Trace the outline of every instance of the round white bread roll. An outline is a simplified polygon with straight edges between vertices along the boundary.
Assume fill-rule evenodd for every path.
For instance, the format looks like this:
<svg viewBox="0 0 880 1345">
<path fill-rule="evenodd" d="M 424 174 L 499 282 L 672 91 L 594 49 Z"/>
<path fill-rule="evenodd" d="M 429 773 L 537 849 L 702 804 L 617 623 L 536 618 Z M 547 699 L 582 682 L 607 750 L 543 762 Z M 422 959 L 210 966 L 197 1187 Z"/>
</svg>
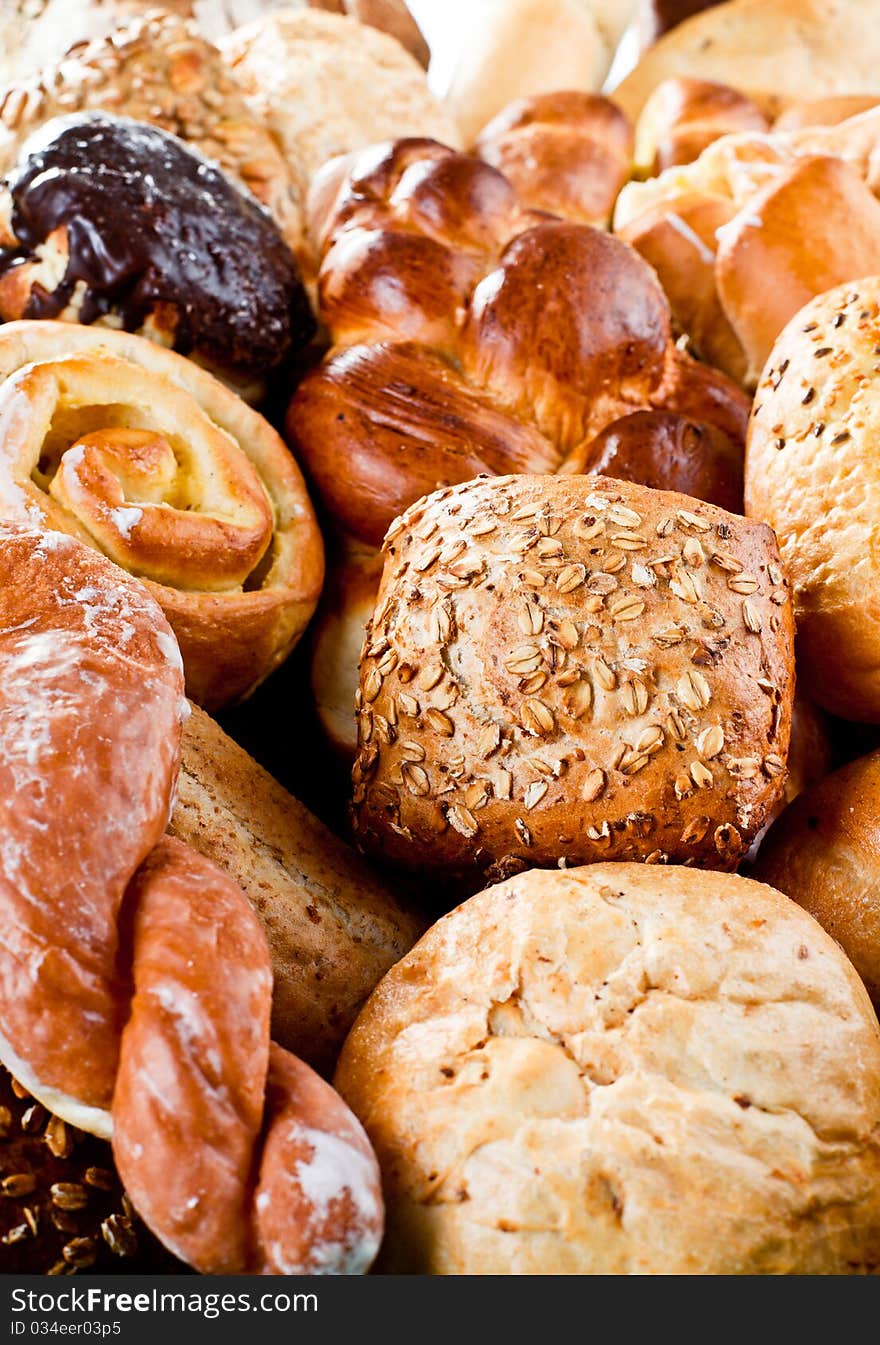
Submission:
<svg viewBox="0 0 880 1345">
<path fill-rule="evenodd" d="M 381 1270 L 458 1274 L 851 1273 L 880 1267 L 880 1029 L 862 983 L 837 945 L 804 910 L 774 890 L 743 878 L 674 867 L 604 864 L 563 872 L 531 871 L 485 891 L 446 916 L 387 974 L 364 1008 L 344 1047 L 335 1082 L 368 1130 L 380 1160 L 389 1211 Z"/>
<path fill-rule="evenodd" d="M 880 722 L 880 462 L 876 448 L 880 432 L 880 275 L 836 287 L 807 304 L 788 324 L 776 342 L 757 389 L 747 440 L 745 512 L 774 528 L 793 587 L 798 636 L 798 672 L 809 695 L 826 708 L 846 719 Z"/>
</svg>

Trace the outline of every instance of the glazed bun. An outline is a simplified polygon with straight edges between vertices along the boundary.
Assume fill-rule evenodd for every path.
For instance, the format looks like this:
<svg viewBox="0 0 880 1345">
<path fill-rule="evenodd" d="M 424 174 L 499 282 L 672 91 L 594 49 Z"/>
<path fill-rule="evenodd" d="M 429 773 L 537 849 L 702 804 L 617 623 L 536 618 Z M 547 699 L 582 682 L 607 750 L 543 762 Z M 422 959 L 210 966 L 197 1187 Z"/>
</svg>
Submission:
<svg viewBox="0 0 880 1345">
<path fill-rule="evenodd" d="M 378 985 L 343 1048 L 335 1083 L 363 1123 L 380 1157 L 388 1216 L 380 1270 L 422 1274 L 852 1274 L 880 1266 L 880 1029 L 863 986 L 838 946 L 805 912 L 778 892 L 744 878 L 677 867 L 601 864 L 565 872 L 532 871 L 481 893 L 441 920 Z"/>
<path fill-rule="evenodd" d="M 475 149 L 479 156 L 505 174 L 524 206 L 599 227 L 607 227 L 617 195 L 632 171 L 633 131 L 629 121 L 609 98 L 577 91 L 558 91 L 515 100 L 488 123 L 476 140 Z"/>
<path fill-rule="evenodd" d="M 793 318 L 775 344 L 757 391 L 748 438 L 745 499 L 747 513 L 773 526 L 792 580 L 798 627 L 799 670 L 807 691 L 818 703 L 846 719 L 880 721 L 880 615 L 877 608 L 880 571 L 873 539 L 880 507 L 880 474 L 875 446 L 880 427 L 877 352 L 880 341 L 880 277 L 874 276 L 832 290 L 812 301 Z"/>
<path fill-rule="evenodd" d="M 520 475 L 468 483 L 422 500 L 399 519 L 386 538 L 382 581 L 361 664 L 358 756 L 354 768 L 354 818 L 361 846 L 389 861 L 440 877 L 475 880 L 489 867 L 574 864 L 612 858 L 688 862 L 710 867 L 734 868 L 783 787 L 793 685 L 791 604 L 771 530 L 691 498 L 601 477 Z"/>
<path fill-rule="evenodd" d="M 842 767 L 806 792 L 787 808 L 763 840 L 752 876 L 779 889 L 804 907 L 841 946 L 861 976 L 876 1007 L 880 1007 L 880 752 L 875 751 Z"/>
<path fill-rule="evenodd" d="M 654 489 L 675 491 L 706 501 L 730 512 L 743 513 L 743 450 L 723 431 L 710 424 L 692 420 L 672 412 L 644 411 L 633 413 L 614 421 L 592 440 L 579 446 L 564 462 L 561 471 L 595 474 L 639 483 Z"/>
</svg>

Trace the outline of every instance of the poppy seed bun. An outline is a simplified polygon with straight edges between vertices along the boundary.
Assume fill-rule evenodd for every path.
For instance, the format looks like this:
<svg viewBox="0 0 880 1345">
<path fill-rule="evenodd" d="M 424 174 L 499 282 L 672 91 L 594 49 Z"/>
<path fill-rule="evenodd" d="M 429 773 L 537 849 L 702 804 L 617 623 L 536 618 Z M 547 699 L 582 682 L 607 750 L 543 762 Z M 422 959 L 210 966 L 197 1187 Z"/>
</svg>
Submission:
<svg viewBox="0 0 880 1345">
<path fill-rule="evenodd" d="M 602 864 L 565 872 L 531 871 L 481 893 L 439 921 L 385 977 L 364 1008 L 343 1050 L 335 1082 L 370 1134 L 383 1172 L 389 1223 L 380 1270 L 411 1273 L 530 1274 L 855 1273 L 880 1266 L 880 1028 L 860 980 L 833 940 L 799 907 L 774 890 L 743 878 L 674 867 Z"/>
<path fill-rule="evenodd" d="M 793 689 L 792 616 L 787 584 L 770 529 L 690 497 L 602 477 L 521 475 L 473 481 L 421 499 L 386 536 L 384 572 L 361 663 L 359 710 L 360 751 L 353 770 L 355 821 L 362 846 L 403 867 L 473 878 L 495 863 L 541 866 L 612 859 L 690 862 L 709 867 L 734 868 L 783 788 Z"/>
</svg>

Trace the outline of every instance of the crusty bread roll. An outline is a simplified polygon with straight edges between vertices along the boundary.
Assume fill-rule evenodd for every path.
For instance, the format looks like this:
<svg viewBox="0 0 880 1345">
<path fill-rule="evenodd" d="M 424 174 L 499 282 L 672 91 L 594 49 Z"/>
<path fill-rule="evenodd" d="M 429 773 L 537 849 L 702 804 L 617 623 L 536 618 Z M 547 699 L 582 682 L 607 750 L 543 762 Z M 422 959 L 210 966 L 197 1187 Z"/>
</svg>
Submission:
<svg viewBox="0 0 880 1345">
<path fill-rule="evenodd" d="M 467 483 L 419 501 L 390 530 L 384 545 L 385 567 L 361 665 L 358 756 L 353 770 L 355 824 L 361 845 L 392 863 L 467 882 L 492 865 L 551 865 L 613 858 L 684 861 L 710 867 L 735 867 L 783 787 L 793 687 L 793 624 L 787 583 L 770 529 L 684 496 L 600 477 L 523 475 Z"/>
<path fill-rule="evenodd" d="M 872 94 L 842 94 L 792 103 L 773 122 L 774 132 L 781 133 L 817 127 L 832 127 L 877 107 L 880 102 L 880 91 Z"/>
<path fill-rule="evenodd" d="M 311 177 L 329 158 L 393 136 L 427 135 L 454 146 L 461 142 L 455 122 L 430 91 L 422 67 L 395 39 L 344 16 L 312 10 L 281 9 L 237 30 L 220 44 L 228 65 L 239 83 L 248 91 L 250 105 L 280 145 L 295 182 L 305 197 Z"/>
<path fill-rule="evenodd" d="M 839 943 L 862 978 L 876 1008 L 880 1006 L 880 752 L 875 751 L 842 767 L 799 796 L 779 817 L 763 841 L 751 876 L 779 889 L 804 907 Z"/>
<path fill-rule="evenodd" d="M 877 68 L 880 61 L 880 29 L 877 24 L 876 0 L 729 0 L 688 18 L 658 39 L 628 76 L 613 90 L 613 97 L 635 122 L 652 91 L 669 77 L 684 76 L 726 83 L 756 98 L 771 113 L 805 97 L 878 92 Z"/>
<path fill-rule="evenodd" d="M 880 341 L 880 277 L 874 276 L 836 288 L 812 301 L 793 318 L 776 342 L 757 391 L 748 437 L 745 500 L 747 513 L 773 526 L 792 580 L 798 631 L 798 668 L 808 694 L 820 704 L 847 719 L 880 721 L 880 573 L 874 540 L 880 508 L 880 473 L 875 445 L 880 429 L 877 358 Z"/>
<path fill-rule="evenodd" d="M 808 299 L 837 284 L 880 270 L 880 112 L 875 108 L 838 125 L 776 133 L 727 135 L 712 143 L 692 164 L 670 168 L 651 181 L 627 185 L 615 207 L 615 230 L 653 264 L 669 296 L 674 315 L 700 354 L 752 388 L 783 325 Z"/>
<path fill-rule="evenodd" d="M 438 922 L 378 986 L 344 1046 L 335 1082 L 364 1124 L 379 1155 L 389 1216 L 380 1269 L 422 1274 L 853 1274 L 880 1266 L 880 1029 L 865 990 L 847 959 L 816 922 L 780 893 L 747 879 L 674 867 L 601 864 L 562 873 L 532 871 L 481 893 Z"/>
<path fill-rule="evenodd" d="M 483 128 L 475 143 L 476 153 L 504 173 L 524 206 L 599 227 L 608 226 L 616 197 L 632 172 L 633 134 L 630 123 L 610 99 L 576 90 L 562 90 L 514 100 Z"/>
<path fill-rule="evenodd" d="M 363 861 L 269 775 L 208 716 L 194 706 L 183 733 L 182 762 L 170 832 L 212 860 L 236 881 L 257 911 L 269 944 L 275 980 L 272 1014 L 273 1035 L 278 1042 L 321 1070 L 328 1070 L 361 1004 L 385 971 L 411 947 L 424 925 L 395 901 Z"/>
</svg>

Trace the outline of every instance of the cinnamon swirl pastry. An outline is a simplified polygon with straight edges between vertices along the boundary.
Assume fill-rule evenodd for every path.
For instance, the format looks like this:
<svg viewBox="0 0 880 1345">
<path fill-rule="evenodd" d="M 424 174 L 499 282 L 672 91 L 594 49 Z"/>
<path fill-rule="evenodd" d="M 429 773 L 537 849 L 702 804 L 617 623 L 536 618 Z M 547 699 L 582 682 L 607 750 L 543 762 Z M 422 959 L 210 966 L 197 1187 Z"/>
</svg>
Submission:
<svg viewBox="0 0 880 1345">
<path fill-rule="evenodd" d="M 246 696 L 291 650 L 315 608 L 323 577 L 323 546 L 312 506 L 295 460 L 266 421 L 208 373 L 179 356 L 133 334 L 48 322 L 19 322 L 0 327 L 0 517 L 13 521 L 35 521 L 78 537 L 147 583 L 174 628 L 183 654 L 189 696 L 211 708 Z"/>
</svg>

